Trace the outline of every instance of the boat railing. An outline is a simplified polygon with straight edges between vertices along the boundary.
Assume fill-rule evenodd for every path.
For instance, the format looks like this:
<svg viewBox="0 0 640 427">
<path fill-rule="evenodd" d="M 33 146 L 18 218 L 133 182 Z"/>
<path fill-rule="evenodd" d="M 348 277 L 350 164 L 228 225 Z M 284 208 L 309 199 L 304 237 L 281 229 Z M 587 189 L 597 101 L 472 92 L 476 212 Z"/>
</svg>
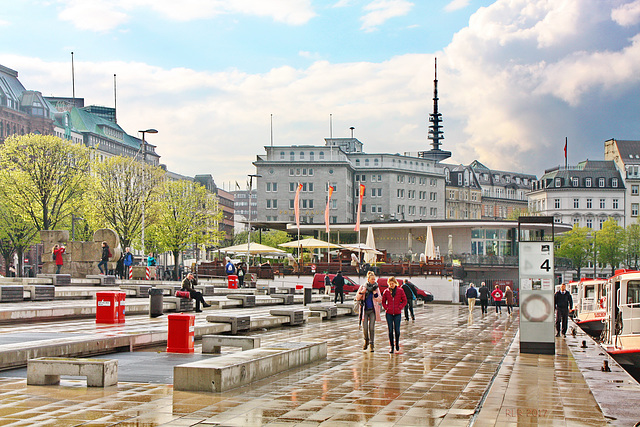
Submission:
<svg viewBox="0 0 640 427">
<path fill-rule="evenodd" d="M 622 331 L 621 335 L 640 334 L 640 303 L 630 303 L 626 304 L 620 304 L 620 309 L 622 320 Z"/>
</svg>

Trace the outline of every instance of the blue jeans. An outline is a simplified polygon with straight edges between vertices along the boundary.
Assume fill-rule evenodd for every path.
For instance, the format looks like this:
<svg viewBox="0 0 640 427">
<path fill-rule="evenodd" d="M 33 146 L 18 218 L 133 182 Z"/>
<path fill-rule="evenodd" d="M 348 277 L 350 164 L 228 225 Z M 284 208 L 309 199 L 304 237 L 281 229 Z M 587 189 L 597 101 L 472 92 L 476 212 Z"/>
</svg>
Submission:
<svg viewBox="0 0 640 427">
<path fill-rule="evenodd" d="M 389 336 L 389 341 L 393 350 L 394 342 L 396 349 L 400 349 L 399 348 L 400 328 L 402 316 L 401 314 L 392 314 L 386 313 L 386 318 L 388 326 Z M 395 332 L 395 341 L 394 338 L 394 330 Z"/>
<path fill-rule="evenodd" d="M 107 267 L 107 261 L 103 260 L 101 260 L 98 265 L 98 267 L 101 273 L 106 273 Z M 102 266 L 104 266 L 104 271 L 102 267 Z"/>
</svg>

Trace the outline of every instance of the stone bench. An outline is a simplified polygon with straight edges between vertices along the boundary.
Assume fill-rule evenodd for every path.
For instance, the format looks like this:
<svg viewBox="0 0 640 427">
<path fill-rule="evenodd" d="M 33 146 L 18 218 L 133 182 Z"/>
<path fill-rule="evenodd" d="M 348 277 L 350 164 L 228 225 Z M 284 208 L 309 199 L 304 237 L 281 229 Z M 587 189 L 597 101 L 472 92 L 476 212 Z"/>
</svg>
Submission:
<svg viewBox="0 0 640 427">
<path fill-rule="evenodd" d="M 295 294 L 295 288 L 289 287 L 269 287 L 269 293 L 270 295 L 279 294 Z"/>
<path fill-rule="evenodd" d="M 232 315 L 206 315 L 206 321 L 214 323 L 227 323 L 231 324 L 231 333 L 235 335 L 239 331 L 247 331 L 251 328 L 250 316 Z"/>
<path fill-rule="evenodd" d="M 327 320 L 330 319 L 337 317 L 338 313 L 337 306 L 325 305 L 309 305 L 308 307 L 311 312 L 319 312 L 324 313 Z"/>
<path fill-rule="evenodd" d="M 196 290 L 201 292 L 203 296 L 211 296 L 215 295 L 215 286 L 212 284 L 200 284 L 196 286 L 195 287 Z"/>
<path fill-rule="evenodd" d="M 163 295 L 168 296 L 174 296 L 176 291 L 180 290 L 182 288 L 180 284 L 159 284 L 154 287 L 164 290 L 163 291 Z"/>
<path fill-rule="evenodd" d="M 23 285 L 0 285 L 0 302 L 22 302 L 24 299 L 24 289 Z"/>
<path fill-rule="evenodd" d="M 118 384 L 117 365 L 119 361 L 104 359 L 87 359 L 55 357 L 40 357 L 42 358 L 30 359 L 27 363 L 27 385 L 51 385 L 60 384 L 60 375 L 75 376 L 87 376 L 87 386 L 92 387 L 104 387 Z"/>
<path fill-rule="evenodd" d="M 53 286 L 66 286 L 71 285 L 71 274 L 37 274 L 36 277 L 38 278 L 42 278 L 51 279 Z"/>
<path fill-rule="evenodd" d="M 87 274 L 86 279 L 96 280 L 98 281 L 100 286 L 115 286 L 116 282 L 116 280 L 115 276 L 105 275 L 88 275 Z"/>
<path fill-rule="evenodd" d="M 285 316 L 289 317 L 289 321 L 285 324 L 294 325 L 299 325 L 304 323 L 304 310 L 300 309 L 270 309 L 270 314 L 274 316 Z"/>
<path fill-rule="evenodd" d="M 293 305 L 294 303 L 294 295 L 292 294 L 277 294 L 275 295 L 271 295 L 272 300 L 273 299 L 277 299 L 282 300 L 283 305 Z"/>
<path fill-rule="evenodd" d="M 256 299 L 255 295 L 247 295 L 233 294 L 229 294 L 225 296 L 229 299 L 241 300 L 242 302 L 242 306 L 243 308 L 248 307 L 255 307 L 256 305 Z"/>
<path fill-rule="evenodd" d="M 40 301 L 55 300 L 55 285 L 35 284 L 27 284 L 23 285 L 24 291 L 29 292 L 29 299 L 32 301 Z"/>
<path fill-rule="evenodd" d="M 260 338 L 258 337 L 232 336 L 226 335 L 204 335 L 202 338 L 202 353 L 209 354 L 220 354 L 222 346 L 239 347 L 243 350 L 247 350 L 261 347 L 260 346 Z"/>
<path fill-rule="evenodd" d="M 163 303 L 173 303 L 175 306 L 175 312 L 186 312 L 194 310 L 194 300 L 185 298 L 180 298 L 173 296 L 163 297 Z"/>
<path fill-rule="evenodd" d="M 336 304 L 336 308 L 345 309 L 349 311 L 344 314 L 349 315 L 359 315 L 359 312 L 353 308 L 353 303 L 351 302 L 349 303 L 342 303 Z M 414 303 L 415 305 L 415 300 Z"/>
<path fill-rule="evenodd" d="M 149 289 L 153 288 L 152 287 L 152 286 L 148 284 L 121 284 L 119 287 L 124 290 L 126 289 L 135 291 L 135 297 L 144 298 L 148 298 L 149 294 Z"/>
<path fill-rule="evenodd" d="M 223 392 L 234 388 L 241 387 L 288 370 L 327 358 L 327 343 L 294 342 L 252 349 L 223 356 L 206 359 L 186 364 L 175 366 L 173 373 L 173 381 L 174 390 L 188 391 Z"/>
</svg>

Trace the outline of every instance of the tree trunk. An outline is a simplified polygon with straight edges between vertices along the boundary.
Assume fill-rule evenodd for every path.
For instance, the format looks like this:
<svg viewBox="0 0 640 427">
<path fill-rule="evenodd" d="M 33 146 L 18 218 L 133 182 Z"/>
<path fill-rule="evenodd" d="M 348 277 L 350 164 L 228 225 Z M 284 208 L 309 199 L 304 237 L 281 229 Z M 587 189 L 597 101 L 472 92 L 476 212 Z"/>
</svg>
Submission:
<svg viewBox="0 0 640 427">
<path fill-rule="evenodd" d="M 23 273 L 24 253 L 23 249 L 17 249 L 16 252 L 18 256 L 18 264 L 16 267 L 16 277 L 23 277 Z"/>
<path fill-rule="evenodd" d="M 176 250 L 175 250 L 173 251 L 172 251 L 174 258 L 174 280 L 180 281 L 179 272 L 179 257 L 180 251 Z"/>
</svg>

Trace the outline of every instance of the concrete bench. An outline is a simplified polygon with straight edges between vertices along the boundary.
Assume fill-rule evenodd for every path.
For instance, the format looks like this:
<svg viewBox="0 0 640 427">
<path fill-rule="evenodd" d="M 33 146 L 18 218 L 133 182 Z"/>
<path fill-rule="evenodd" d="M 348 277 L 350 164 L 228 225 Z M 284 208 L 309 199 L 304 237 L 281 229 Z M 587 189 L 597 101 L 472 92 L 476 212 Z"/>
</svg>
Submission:
<svg viewBox="0 0 640 427">
<path fill-rule="evenodd" d="M 214 323 L 227 323 L 231 324 L 231 333 L 235 335 L 239 331 L 247 331 L 251 328 L 250 316 L 232 315 L 206 315 L 206 321 Z"/>
<path fill-rule="evenodd" d="M 23 285 L 24 291 L 29 292 L 29 299 L 32 301 L 42 301 L 51 300 L 55 299 L 55 285 L 35 284 L 27 284 Z"/>
<path fill-rule="evenodd" d="M 119 287 L 124 290 L 126 289 L 135 291 L 135 297 L 144 298 L 148 298 L 149 294 L 149 289 L 153 288 L 152 287 L 152 286 L 148 284 L 121 284 Z"/>
<path fill-rule="evenodd" d="M 295 294 L 295 288 L 291 287 L 269 287 L 269 293 L 270 295 L 279 294 Z"/>
<path fill-rule="evenodd" d="M 252 383 L 288 370 L 327 358 L 327 342 L 312 343 L 308 342 L 295 342 L 252 349 L 223 356 L 206 359 L 186 364 L 175 366 L 173 374 L 174 382 L 174 390 L 189 391 L 222 392 Z"/>
<path fill-rule="evenodd" d="M 51 280 L 54 286 L 67 286 L 71 285 L 71 274 L 37 274 L 36 277 L 39 278 L 46 278 Z"/>
<path fill-rule="evenodd" d="M 23 285 L 0 285 L 0 302 L 22 302 L 24 299 L 24 289 Z"/>
<path fill-rule="evenodd" d="M 360 313 L 356 310 L 354 310 L 352 301 L 351 303 L 342 303 L 336 304 L 336 308 L 346 309 L 349 311 L 345 314 L 348 315 L 357 315 Z M 415 305 L 415 300 L 414 303 Z"/>
<path fill-rule="evenodd" d="M 180 290 L 182 288 L 180 284 L 159 284 L 155 287 L 163 290 L 163 295 L 168 296 L 174 296 L 176 291 Z"/>
<path fill-rule="evenodd" d="M 242 302 L 242 306 L 243 308 L 248 307 L 255 307 L 256 305 L 256 299 L 255 295 L 247 295 L 233 294 L 229 294 L 226 296 L 228 299 L 232 299 L 241 300 Z"/>
<path fill-rule="evenodd" d="M 116 280 L 115 276 L 105 275 L 87 275 L 86 278 L 94 281 L 98 281 L 98 285 L 101 286 L 115 286 L 116 284 Z"/>
<path fill-rule="evenodd" d="M 222 346 L 239 347 L 243 350 L 247 350 L 261 347 L 260 346 L 260 338 L 258 337 L 232 336 L 226 335 L 204 335 L 202 338 L 202 353 L 211 354 L 220 354 Z"/>
<path fill-rule="evenodd" d="M 326 305 L 309 305 L 308 307 L 311 312 L 320 312 L 325 314 L 326 319 L 331 319 L 337 317 L 338 311 L 336 306 Z"/>
<path fill-rule="evenodd" d="M 270 309 L 270 314 L 274 316 L 285 316 L 289 317 L 289 322 L 286 324 L 293 325 L 299 325 L 304 323 L 304 310 L 300 309 Z"/>
<path fill-rule="evenodd" d="M 294 303 L 294 295 L 292 294 L 277 294 L 273 295 L 270 295 L 272 299 L 281 300 L 282 300 L 283 305 L 293 305 Z"/>
<path fill-rule="evenodd" d="M 53 357 L 40 357 L 42 358 L 30 359 L 27 363 L 27 385 L 51 385 L 60 384 L 60 375 L 75 376 L 87 376 L 87 386 L 92 387 L 104 387 L 114 385 L 118 383 L 117 366 L 118 360 L 98 359 L 88 359 Z"/>
<path fill-rule="evenodd" d="M 175 306 L 175 312 L 186 312 L 194 310 L 194 300 L 185 298 L 180 298 L 173 296 L 163 297 L 163 303 L 173 303 Z"/>
<path fill-rule="evenodd" d="M 200 284 L 195 287 L 196 290 L 201 292 L 203 296 L 211 296 L 215 295 L 215 286 L 212 284 Z"/>
</svg>

